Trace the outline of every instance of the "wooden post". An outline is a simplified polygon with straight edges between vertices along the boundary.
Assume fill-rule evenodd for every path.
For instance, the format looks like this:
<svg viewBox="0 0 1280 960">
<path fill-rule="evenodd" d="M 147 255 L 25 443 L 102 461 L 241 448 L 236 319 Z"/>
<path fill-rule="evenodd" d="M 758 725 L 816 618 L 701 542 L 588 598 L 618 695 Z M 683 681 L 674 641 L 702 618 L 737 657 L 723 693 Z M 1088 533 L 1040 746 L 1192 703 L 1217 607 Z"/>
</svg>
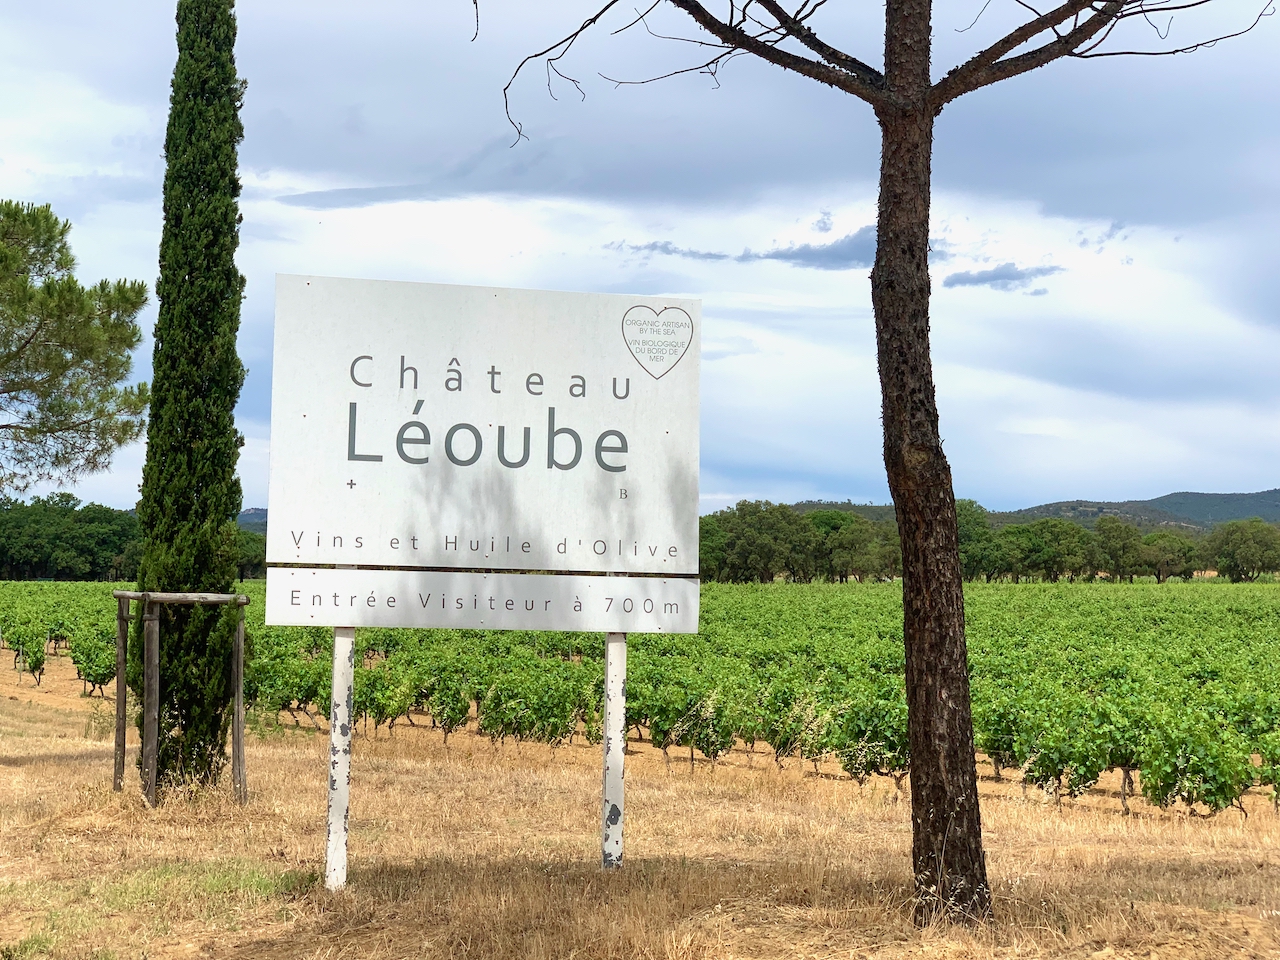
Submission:
<svg viewBox="0 0 1280 960">
<path fill-rule="evenodd" d="M 244 609 L 242 605 L 238 610 L 238 617 L 233 654 L 232 677 L 234 692 L 234 709 L 232 721 L 232 771 L 234 790 L 237 801 L 243 805 L 248 799 L 246 772 L 244 735 L 245 731 L 245 718 L 243 697 L 245 624 Z"/>
<path fill-rule="evenodd" d="M 125 764 L 127 720 L 127 688 L 126 679 L 127 657 L 127 641 L 129 625 L 130 603 L 129 599 L 119 598 L 117 602 L 116 687 L 116 711 L 113 792 L 122 792 Z"/>
<path fill-rule="evenodd" d="M 603 736 L 602 830 L 601 837 L 602 865 L 605 869 L 621 867 L 623 852 L 624 770 L 626 735 L 625 703 L 626 633 L 607 633 L 606 637 Z"/>
<path fill-rule="evenodd" d="M 142 782 L 144 794 L 149 805 L 154 806 L 157 798 L 159 715 L 159 611 L 161 605 L 170 603 L 204 605 L 233 604 L 240 608 L 233 650 L 232 674 L 235 700 L 232 722 L 232 771 L 237 801 L 246 804 L 248 796 L 244 754 L 244 717 L 243 694 L 244 664 L 244 606 L 250 599 L 240 594 L 188 593 L 158 593 L 117 590 L 112 593 L 118 602 L 117 627 L 117 710 L 114 791 L 122 790 L 126 720 L 126 655 L 131 601 L 139 601 L 143 627 L 143 705 Z"/>
<path fill-rule="evenodd" d="M 149 806 L 155 807 L 157 795 L 159 701 L 159 606 L 148 599 L 144 604 L 144 686 L 143 709 L 142 776 L 144 795 Z"/>
<path fill-rule="evenodd" d="M 331 731 L 325 885 L 330 892 L 342 889 L 346 884 L 349 811 L 354 669 L 354 627 L 335 627 L 330 722 Z"/>
</svg>

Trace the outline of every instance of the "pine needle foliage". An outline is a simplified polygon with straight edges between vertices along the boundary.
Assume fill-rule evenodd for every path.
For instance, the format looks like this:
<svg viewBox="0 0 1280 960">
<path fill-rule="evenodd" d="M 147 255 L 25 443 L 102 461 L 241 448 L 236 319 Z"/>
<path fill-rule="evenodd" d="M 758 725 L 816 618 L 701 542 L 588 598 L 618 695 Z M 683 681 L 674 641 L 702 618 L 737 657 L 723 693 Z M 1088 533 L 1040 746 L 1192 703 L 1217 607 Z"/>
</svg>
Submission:
<svg viewBox="0 0 1280 960">
<path fill-rule="evenodd" d="M 244 282 L 234 263 L 239 224 L 237 150 L 244 131 L 238 114 L 246 85 L 236 76 L 234 53 L 236 23 L 231 0 L 179 0 L 177 7 L 178 57 L 174 72 L 165 147 L 164 220 L 161 248 L 148 447 L 138 513 L 145 540 L 139 575 L 139 590 L 230 592 L 237 570 L 237 517 L 243 500 L 236 467 L 242 439 L 235 427 L 234 412 L 245 373 L 235 347 Z M 162 607 L 160 622 L 160 703 L 159 782 L 212 784 L 224 766 L 231 697 L 230 659 L 236 619 L 235 607 Z M 131 683 L 141 690 L 141 621 L 131 643 Z"/>
<path fill-rule="evenodd" d="M 83 286 L 74 275 L 76 263 L 69 244 L 70 221 L 59 219 L 49 206 L 2 200 L 0 204 L 0 492 L 21 493 L 40 480 L 67 483 L 108 468 L 115 450 L 141 436 L 148 400 L 147 384 L 123 385 L 132 368 L 132 353 L 143 337 L 135 319 L 148 300 L 145 283 L 123 280 Z"/>
</svg>

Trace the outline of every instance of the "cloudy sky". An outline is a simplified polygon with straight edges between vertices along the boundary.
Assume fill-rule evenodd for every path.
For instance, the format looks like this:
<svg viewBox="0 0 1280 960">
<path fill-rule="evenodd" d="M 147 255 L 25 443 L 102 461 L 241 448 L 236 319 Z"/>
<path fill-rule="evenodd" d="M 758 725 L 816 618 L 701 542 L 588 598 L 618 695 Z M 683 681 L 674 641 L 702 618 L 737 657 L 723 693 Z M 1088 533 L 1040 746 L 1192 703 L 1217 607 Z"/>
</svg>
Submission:
<svg viewBox="0 0 1280 960">
<path fill-rule="evenodd" d="M 634 15 L 628 7 L 581 41 L 561 67 L 583 90 L 534 66 L 512 86 L 512 110 L 529 138 L 514 147 L 501 92 L 516 65 L 594 11 L 586 2 L 480 0 L 478 37 L 468 0 L 243 0 L 239 8 L 238 68 L 248 82 L 241 161 L 244 221 L 239 262 L 248 282 L 239 347 L 250 372 L 238 411 L 246 507 L 267 504 L 273 275 L 278 272 L 701 297 L 704 306 L 702 508 L 748 498 L 886 501 L 868 278 L 879 132 L 865 103 L 743 57 L 712 78 L 694 73 L 647 85 L 617 85 L 693 64 L 697 49 L 638 30 L 611 35 Z M 1249 491 L 1280 486 L 1280 257 L 1280 18 L 1266 18 L 1252 34 L 1187 55 L 1067 61 L 950 104 L 937 123 L 933 209 L 933 342 L 942 426 L 958 492 L 1000 510 L 1060 499 L 1140 499 L 1178 490 Z M 0 5 L 0 197 L 46 202 L 71 221 L 82 278 L 156 278 L 167 95 L 175 52 L 172 0 L 45 0 Z M 935 6 L 935 76 L 1016 23 L 1015 0 L 993 0 L 971 30 L 981 0 L 941 0 Z M 1194 41 L 1250 23 L 1261 8 L 1254 0 L 1217 0 L 1204 10 L 1133 30 L 1121 43 L 1151 49 Z M 880 6 L 830 0 L 813 23 L 829 41 L 878 64 Z M 136 501 L 143 449 L 122 450 L 112 472 L 81 483 L 79 496 L 122 507 Z M 651 34 L 697 35 L 677 10 L 659 10 Z M 137 374 L 149 375 L 150 341 L 138 353 Z"/>
</svg>

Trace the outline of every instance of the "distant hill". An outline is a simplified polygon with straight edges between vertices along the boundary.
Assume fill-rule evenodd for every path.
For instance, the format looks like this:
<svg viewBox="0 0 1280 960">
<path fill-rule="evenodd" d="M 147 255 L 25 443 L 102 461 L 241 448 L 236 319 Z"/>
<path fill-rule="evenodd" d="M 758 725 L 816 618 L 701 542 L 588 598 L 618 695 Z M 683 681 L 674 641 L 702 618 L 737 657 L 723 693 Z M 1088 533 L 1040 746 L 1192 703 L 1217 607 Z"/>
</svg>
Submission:
<svg viewBox="0 0 1280 960">
<path fill-rule="evenodd" d="M 1280 522 L 1280 488 L 1256 493 L 1240 494 L 1219 494 L 1180 492 L 1144 501 L 1103 502 L 1078 500 L 1046 504 L 1015 511 L 992 513 L 992 523 L 997 526 L 1027 522 L 1046 517 L 1057 517 L 1073 520 L 1091 528 L 1100 516 L 1114 516 L 1145 529 L 1153 529 L 1170 526 L 1205 530 L 1225 521 L 1260 517 L 1269 522 Z"/>
<path fill-rule="evenodd" d="M 1189 492 L 1172 493 L 1149 501 L 1152 506 L 1178 516 L 1203 524 L 1214 524 L 1230 520 L 1257 517 L 1272 523 L 1280 522 L 1280 488 L 1255 493 L 1235 494 L 1209 494 Z"/>
<path fill-rule="evenodd" d="M 237 518 L 237 524 L 241 529 L 265 535 L 267 530 L 267 510 L 263 508 L 249 508 L 242 511 Z"/>
<path fill-rule="evenodd" d="M 992 511 L 991 518 L 994 527 L 1030 522 L 1047 517 L 1068 518 L 1091 529 L 1100 516 L 1114 516 L 1147 530 L 1171 526 L 1194 530 L 1206 530 L 1217 524 L 1231 520 L 1258 517 L 1272 523 L 1280 523 L 1280 488 L 1254 493 L 1217 494 L 1190 492 L 1177 492 L 1149 500 L 1111 502 L 1078 500 L 1049 503 L 1013 511 Z M 894 520 L 895 514 L 893 505 L 856 504 L 850 501 L 804 500 L 791 505 L 800 514 L 823 510 L 838 510 L 857 514 L 873 521 Z M 266 534 L 268 510 L 264 508 L 247 508 L 238 516 L 240 528 Z"/>
<path fill-rule="evenodd" d="M 1052 517 L 1072 520 L 1092 529 L 1101 516 L 1114 516 L 1146 530 L 1175 527 L 1191 530 L 1206 530 L 1217 524 L 1231 520 L 1259 517 L 1271 523 L 1280 523 L 1280 488 L 1254 493 L 1219 494 L 1188 492 L 1173 493 L 1149 500 L 1111 502 L 1078 500 L 1049 503 L 1013 511 L 992 511 L 991 518 L 993 525 L 998 527 Z M 803 501 L 792 505 L 800 514 L 822 509 L 834 509 L 857 513 L 873 520 L 893 519 L 894 514 L 892 505 L 869 505 L 827 501 Z"/>
<path fill-rule="evenodd" d="M 1077 500 L 1045 504 L 1014 511 L 993 511 L 990 516 L 994 527 L 1031 522 L 1045 518 L 1060 518 L 1074 521 L 1091 529 L 1101 516 L 1113 516 L 1146 530 L 1163 527 L 1181 527 L 1189 530 L 1206 528 L 1210 526 L 1153 506 L 1151 501 L 1101 502 Z"/>
</svg>

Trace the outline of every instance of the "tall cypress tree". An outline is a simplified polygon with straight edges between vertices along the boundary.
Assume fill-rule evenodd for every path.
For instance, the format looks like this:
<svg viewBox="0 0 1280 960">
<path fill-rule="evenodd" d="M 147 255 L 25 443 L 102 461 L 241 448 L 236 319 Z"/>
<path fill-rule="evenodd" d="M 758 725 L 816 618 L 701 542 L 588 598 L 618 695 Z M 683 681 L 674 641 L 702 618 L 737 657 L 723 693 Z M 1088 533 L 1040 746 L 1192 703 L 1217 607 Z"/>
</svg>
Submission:
<svg viewBox="0 0 1280 960">
<path fill-rule="evenodd" d="M 242 496 L 236 469 L 241 440 L 233 415 L 245 373 L 235 348 L 244 282 L 234 263 L 239 224 L 237 150 L 243 134 L 239 113 L 245 86 L 235 73 L 233 0 L 177 0 L 177 55 L 165 145 L 164 222 L 161 242 L 148 444 L 138 515 L 145 539 L 139 574 L 139 590 L 230 592 L 237 569 L 237 518 Z M 160 623 L 160 706 L 159 781 L 208 783 L 216 780 L 224 763 L 231 696 L 230 660 L 236 616 L 235 607 L 163 607 Z M 140 690 L 140 622 L 134 640 L 132 679 Z"/>
</svg>

